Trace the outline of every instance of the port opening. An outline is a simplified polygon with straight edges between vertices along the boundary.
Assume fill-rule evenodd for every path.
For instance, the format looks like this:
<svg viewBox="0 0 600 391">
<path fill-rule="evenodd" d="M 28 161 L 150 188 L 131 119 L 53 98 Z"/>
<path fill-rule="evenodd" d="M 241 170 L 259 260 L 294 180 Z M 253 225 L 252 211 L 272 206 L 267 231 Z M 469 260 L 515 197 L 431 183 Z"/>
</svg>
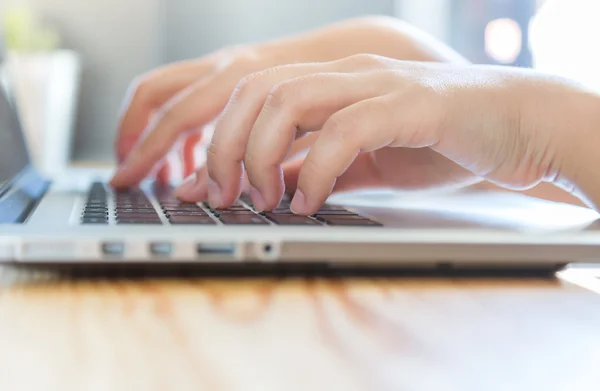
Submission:
<svg viewBox="0 0 600 391">
<path fill-rule="evenodd" d="M 231 243 L 199 243 L 196 247 L 196 251 L 198 255 L 205 255 L 209 254 L 214 255 L 231 255 L 235 254 L 235 244 Z"/>
<path fill-rule="evenodd" d="M 106 243 L 102 243 L 101 248 L 103 255 L 113 257 L 119 257 L 124 255 L 125 251 L 125 247 L 124 243 L 120 242 L 104 242 Z"/>
<path fill-rule="evenodd" d="M 150 253 L 154 256 L 163 257 L 168 257 L 172 255 L 173 251 L 173 244 L 168 242 L 152 242 L 154 243 L 150 243 L 149 248 Z"/>
</svg>

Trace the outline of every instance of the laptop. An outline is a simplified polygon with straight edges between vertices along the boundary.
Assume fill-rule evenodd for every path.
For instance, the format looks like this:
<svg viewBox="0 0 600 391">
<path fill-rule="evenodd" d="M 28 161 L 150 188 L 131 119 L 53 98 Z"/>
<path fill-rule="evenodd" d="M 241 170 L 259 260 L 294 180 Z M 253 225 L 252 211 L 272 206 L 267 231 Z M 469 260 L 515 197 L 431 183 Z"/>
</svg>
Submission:
<svg viewBox="0 0 600 391">
<path fill-rule="evenodd" d="M 248 197 L 243 196 L 234 206 L 226 210 L 212 210 L 207 204 L 183 204 L 173 196 L 171 187 L 146 182 L 134 189 L 116 191 L 107 185 L 111 171 L 78 169 L 55 178 L 43 178 L 31 164 L 15 108 L 5 91 L 0 91 L 0 263 L 12 264 L 127 265 L 187 265 L 191 264 L 232 265 L 316 264 L 330 267 L 359 266 L 371 267 L 386 266 L 426 269 L 552 269 L 574 262 L 593 262 L 600 259 L 600 232 L 596 213 L 585 208 L 548 202 L 512 193 L 461 192 L 446 194 L 423 194 L 403 195 L 391 192 L 353 192 L 332 197 L 314 216 L 294 216 L 289 209 L 289 200 L 284 200 L 278 208 L 268 213 L 256 213 Z"/>
</svg>

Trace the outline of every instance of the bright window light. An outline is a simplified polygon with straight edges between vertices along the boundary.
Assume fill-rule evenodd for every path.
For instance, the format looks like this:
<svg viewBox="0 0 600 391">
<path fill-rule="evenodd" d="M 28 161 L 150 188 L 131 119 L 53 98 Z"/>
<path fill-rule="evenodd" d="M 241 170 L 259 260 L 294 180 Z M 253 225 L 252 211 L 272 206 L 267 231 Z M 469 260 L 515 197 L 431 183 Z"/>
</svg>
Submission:
<svg viewBox="0 0 600 391">
<path fill-rule="evenodd" d="M 600 0 L 547 0 L 530 24 L 530 44 L 535 68 L 541 71 L 567 77 L 580 82 L 600 91 L 600 51 L 597 47 L 597 40 L 600 35 Z"/>
<path fill-rule="evenodd" d="M 520 26 L 515 20 L 507 18 L 493 20 L 487 24 L 485 31 L 485 49 L 488 56 L 499 63 L 507 64 L 514 63 L 522 51 L 522 31 Z"/>
</svg>

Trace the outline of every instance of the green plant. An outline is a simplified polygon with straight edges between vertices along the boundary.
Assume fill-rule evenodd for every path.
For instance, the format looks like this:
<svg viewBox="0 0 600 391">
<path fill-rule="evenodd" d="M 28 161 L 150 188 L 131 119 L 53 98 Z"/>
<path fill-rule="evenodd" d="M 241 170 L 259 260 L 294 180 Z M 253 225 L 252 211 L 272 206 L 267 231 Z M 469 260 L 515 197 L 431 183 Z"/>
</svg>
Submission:
<svg viewBox="0 0 600 391">
<path fill-rule="evenodd" d="M 47 51 L 57 49 L 60 45 L 60 37 L 57 31 L 41 26 L 41 25 L 34 11 L 29 6 L 21 5 L 11 7 L 2 14 L 3 32 L 6 46 L 8 50 L 23 51 Z"/>
</svg>

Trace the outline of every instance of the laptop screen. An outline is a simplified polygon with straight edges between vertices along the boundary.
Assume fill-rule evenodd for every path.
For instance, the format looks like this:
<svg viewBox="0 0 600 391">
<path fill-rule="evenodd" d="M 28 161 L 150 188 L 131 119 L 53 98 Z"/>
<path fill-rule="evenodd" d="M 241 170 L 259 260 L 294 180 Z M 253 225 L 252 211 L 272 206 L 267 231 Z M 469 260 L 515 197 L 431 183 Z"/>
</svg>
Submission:
<svg viewBox="0 0 600 391">
<path fill-rule="evenodd" d="M 15 107 L 9 98 L 5 83 L 0 83 L 0 181 L 0 192 L 20 173 L 29 165 L 29 160 L 24 138 L 16 113 Z M 0 72 L 5 72 L 5 68 L 1 68 Z"/>
</svg>

